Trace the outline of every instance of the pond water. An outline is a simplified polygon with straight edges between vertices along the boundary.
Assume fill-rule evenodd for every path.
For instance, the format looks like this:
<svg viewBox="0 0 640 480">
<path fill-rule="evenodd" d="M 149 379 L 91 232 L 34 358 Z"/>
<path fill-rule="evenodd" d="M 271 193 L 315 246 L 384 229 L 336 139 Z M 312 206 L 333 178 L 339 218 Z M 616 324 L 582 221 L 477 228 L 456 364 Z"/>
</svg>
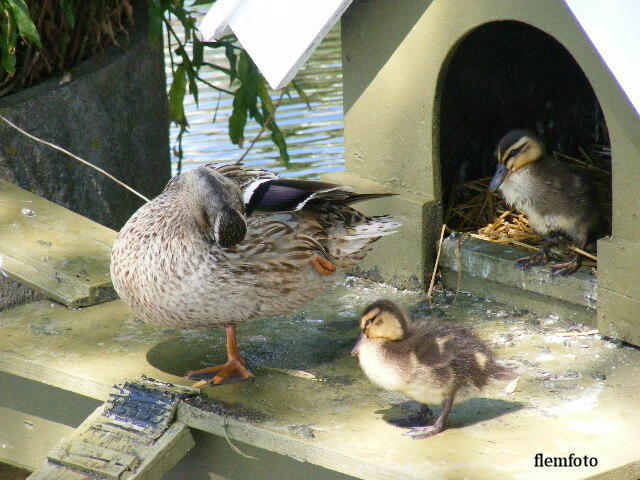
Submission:
<svg viewBox="0 0 640 480">
<path fill-rule="evenodd" d="M 244 165 L 278 171 L 283 176 L 313 178 L 323 173 L 342 169 L 344 160 L 343 137 L 342 80 L 339 24 L 325 38 L 295 78 L 310 100 L 310 109 L 292 88 L 291 97 L 285 95 L 277 111 L 276 119 L 286 138 L 291 159 L 289 169 L 285 168 L 279 160 L 277 149 L 270 139 L 268 133 L 263 134 L 243 161 Z M 185 112 L 190 125 L 189 131 L 183 136 L 183 171 L 206 163 L 217 162 L 225 163 L 237 161 L 244 151 L 231 143 L 228 137 L 228 120 L 232 110 L 233 96 L 219 92 L 201 83 L 199 87 L 199 106 L 191 95 L 185 99 Z M 201 72 L 203 77 L 212 84 L 228 88 L 228 77 L 222 73 L 205 67 Z M 205 49 L 206 61 L 217 64 L 228 65 L 222 49 Z M 255 121 L 248 120 L 245 132 L 245 149 L 261 128 Z M 177 159 L 173 151 L 178 129 L 172 125 L 171 132 L 173 171 L 177 170 Z M 275 104 L 281 92 L 270 91 Z M 167 67 L 168 82 L 171 82 L 170 67 Z"/>
</svg>

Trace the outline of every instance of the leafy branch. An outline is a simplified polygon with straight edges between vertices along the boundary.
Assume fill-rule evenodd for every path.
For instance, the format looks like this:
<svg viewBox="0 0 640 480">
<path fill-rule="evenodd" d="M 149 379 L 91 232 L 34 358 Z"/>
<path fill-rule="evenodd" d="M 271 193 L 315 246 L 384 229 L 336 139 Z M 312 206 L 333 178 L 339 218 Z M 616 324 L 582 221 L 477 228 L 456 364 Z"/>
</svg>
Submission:
<svg viewBox="0 0 640 480">
<path fill-rule="evenodd" d="M 0 97 L 28 87 L 52 76 L 63 73 L 108 44 L 117 44 L 127 37 L 126 26 L 133 23 L 133 9 L 129 0 L 93 0 L 89 2 L 82 0 L 0 0 Z"/>
<path fill-rule="evenodd" d="M 250 117 L 261 126 L 260 134 L 250 142 L 252 147 L 265 130 L 269 130 L 271 140 L 278 148 L 280 160 L 287 166 L 290 160 L 285 138 L 275 119 L 275 112 L 282 98 L 274 105 L 267 88 L 265 80 L 254 63 L 246 52 L 235 44 L 235 39 L 231 37 L 212 42 L 205 42 L 198 37 L 194 12 L 185 7 L 185 0 L 150 0 L 149 5 L 149 13 L 152 19 L 152 24 L 160 18 L 165 28 L 169 50 L 169 59 L 174 77 L 168 93 L 171 119 L 179 128 L 174 154 L 178 159 L 178 172 L 181 168 L 183 153 L 182 142 L 184 133 L 188 130 L 189 124 L 184 111 L 184 102 L 187 90 L 198 104 L 199 83 L 218 91 L 233 95 L 233 110 L 228 122 L 228 132 L 231 142 L 239 147 L 243 146 L 245 139 L 245 128 Z M 229 88 L 213 84 L 204 79 L 200 73 L 202 68 L 211 68 L 222 72 L 229 77 Z M 223 49 L 229 66 L 218 65 L 205 61 L 205 49 Z M 306 95 L 294 81 L 290 84 L 302 98 L 306 99 Z M 178 33 L 173 25 L 176 18 L 183 31 Z M 195 1 L 192 6 L 214 3 L 210 1 Z"/>
<path fill-rule="evenodd" d="M 213 42 L 205 42 L 198 38 L 194 7 L 214 3 L 210 0 L 144 0 L 148 8 L 150 34 L 152 38 L 161 39 L 165 33 L 169 52 L 169 60 L 173 78 L 168 93 L 169 107 L 171 119 L 179 128 L 175 151 L 180 169 L 183 155 L 182 139 L 189 126 L 183 105 L 188 91 L 198 104 L 199 88 L 203 85 L 218 92 L 233 95 L 233 111 L 228 122 L 228 134 L 232 143 L 242 148 L 245 140 L 245 128 L 250 117 L 261 126 L 260 134 L 251 141 L 250 149 L 264 132 L 268 131 L 272 142 L 277 146 L 280 159 L 286 166 L 290 162 L 284 135 L 275 120 L 275 112 L 283 97 L 274 105 L 263 77 L 247 53 L 238 46 L 234 38 L 229 37 Z M 64 73 L 92 54 L 111 44 L 116 45 L 125 44 L 128 37 L 127 27 L 134 22 L 133 5 L 142 0 L 0 0 L 0 97 L 30 86 L 52 76 Z M 213 69 L 224 73 L 229 79 L 228 86 L 216 85 L 203 78 L 202 69 Z M 206 61 L 206 49 L 222 50 L 228 64 L 220 65 Z M 291 86 L 308 105 L 308 98 L 294 81 L 282 91 L 288 94 Z"/>
</svg>

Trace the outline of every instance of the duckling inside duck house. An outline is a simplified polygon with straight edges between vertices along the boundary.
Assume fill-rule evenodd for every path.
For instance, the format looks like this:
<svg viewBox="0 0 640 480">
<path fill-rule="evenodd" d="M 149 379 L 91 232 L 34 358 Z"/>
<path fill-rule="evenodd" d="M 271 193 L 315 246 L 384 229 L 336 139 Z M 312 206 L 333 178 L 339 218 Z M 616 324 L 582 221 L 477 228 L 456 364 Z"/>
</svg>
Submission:
<svg viewBox="0 0 640 480">
<path fill-rule="evenodd" d="M 442 403 L 442 411 L 432 425 L 414 427 L 405 434 L 414 439 L 430 437 L 442 431 L 455 399 L 467 396 L 474 390 L 480 390 L 492 380 L 506 380 L 515 377 L 511 371 L 497 363 L 492 350 L 470 330 L 462 325 L 446 321 L 428 320 L 418 324 L 410 324 L 404 311 L 390 300 L 379 300 L 366 307 L 360 319 L 361 336 L 352 351 L 352 355 L 357 355 L 361 368 L 371 381 L 385 390 L 400 392 L 423 404 L 418 417 L 423 417 L 431 413 L 427 405 Z"/>
<path fill-rule="evenodd" d="M 577 271 L 577 263 L 595 267 L 594 251 L 576 259 L 574 246 L 587 251 L 587 246 L 608 233 L 611 223 L 611 153 L 607 124 L 597 97 L 584 72 L 566 48 L 549 35 L 528 25 L 517 22 L 493 22 L 478 28 L 462 41 L 444 74 L 440 104 L 440 130 L 439 135 L 444 223 L 454 231 L 469 232 L 486 240 L 532 251 L 542 246 L 547 251 L 544 241 L 564 240 L 569 248 L 553 249 L 564 264 L 550 270 L 563 276 Z M 519 195 L 523 201 L 514 206 L 498 191 L 490 191 L 489 184 L 496 171 L 496 144 L 509 140 L 512 147 L 519 139 L 505 136 L 516 128 L 525 129 L 541 150 L 539 160 L 524 166 L 522 171 L 536 169 L 544 163 L 555 163 L 552 174 L 560 190 L 552 194 L 542 177 Z M 541 222 L 541 212 L 524 211 L 522 204 L 528 195 L 536 203 L 570 210 L 568 220 L 572 225 L 555 232 L 545 224 L 554 222 L 552 216 L 563 216 L 560 227 L 566 227 L 567 212 L 553 211 Z M 597 228 L 587 212 L 577 210 L 594 206 L 601 216 Z M 519 263 L 525 268 L 544 261 L 544 255 Z M 584 190 L 595 192 L 584 201 Z M 504 180 L 505 189 L 511 179 L 511 175 Z M 527 152 L 533 155 L 537 146 Z M 552 232 L 552 238 L 542 238 Z"/>
<path fill-rule="evenodd" d="M 545 236 L 539 252 L 534 255 L 520 258 L 515 262 L 520 268 L 527 269 L 534 266 L 547 264 L 551 255 L 550 247 L 562 239 L 568 240 L 580 249 L 595 252 L 595 241 L 604 235 L 604 220 L 595 192 L 594 181 L 584 172 L 580 172 L 570 169 L 568 165 L 546 154 L 546 149 L 541 139 L 531 132 L 524 130 L 512 130 L 504 135 L 496 147 L 497 169 L 488 188 L 500 191 L 508 205 L 525 213 L 533 230 Z M 577 271 L 581 264 L 581 256 L 576 253 L 570 261 L 556 264 L 551 267 L 552 275 L 569 275 Z"/>
</svg>

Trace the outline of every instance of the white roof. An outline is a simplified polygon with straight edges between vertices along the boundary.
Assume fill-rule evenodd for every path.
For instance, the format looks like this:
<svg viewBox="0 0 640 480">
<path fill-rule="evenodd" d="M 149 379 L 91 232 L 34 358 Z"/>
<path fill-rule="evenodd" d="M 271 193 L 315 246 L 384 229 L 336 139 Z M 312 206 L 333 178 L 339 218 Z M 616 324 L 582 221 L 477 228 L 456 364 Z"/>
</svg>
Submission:
<svg viewBox="0 0 640 480">
<path fill-rule="evenodd" d="M 640 0 L 564 0 L 602 58 L 635 109 L 637 114 L 640 114 Z"/>
<path fill-rule="evenodd" d="M 233 32 L 256 64 L 272 88 L 277 89 L 284 87 L 295 75 L 331 28 L 353 0 L 217 0 L 200 23 L 199 29 L 204 41 L 220 38 Z"/>
</svg>

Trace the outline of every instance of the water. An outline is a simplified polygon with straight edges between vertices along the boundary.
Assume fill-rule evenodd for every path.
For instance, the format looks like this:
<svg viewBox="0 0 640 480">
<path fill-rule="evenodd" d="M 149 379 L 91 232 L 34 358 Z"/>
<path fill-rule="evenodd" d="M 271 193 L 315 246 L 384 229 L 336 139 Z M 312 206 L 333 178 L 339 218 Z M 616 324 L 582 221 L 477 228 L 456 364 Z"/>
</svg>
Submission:
<svg viewBox="0 0 640 480">
<path fill-rule="evenodd" d="M 291 98 L 285 95 L 277 111 L 276 120 L 286 137 L 291 159 L 289 169 L 285 168 L 278 158 L 278 151 L 266 131 L 242 162 L 247 166 L 267 169 L 280 172 L 282 176 L 309 178 L 316 178 L 322 173 L 341 170 L 344 163 L 341 59 L 339 26 L 336 26 L 325 38 L 295 79 L 310 99 L 310 109 L 292 88 Z M 245 130 L 245 148 L 241 149 L 231 143 L 228 137 L 228 119 L 232 111 L 233 96 L 219 92 L 201 83 L 199 87 L 199 107 L 192 96 L 185 97 L 185 112 L 191 128 L 183 137 L 183 171 L 205 163 L 218 162 L 222 163 L 237 161 L 261 128 L 255 121 L 249 120 Z M 228 77 L 222 73 L 205 67 L 201 72 L 203 77 L 212 84 L 228 89 Z M 228 65 L 223 51 L 218 52 L 205 49 L 206 61 L 224 66 Z M 172 125 L 171 132 L 173 171 L 177 170 L 177 159 L 173 151 L 178 129 Z M 281 93 L 269 90 L 275 104 Z M 166 60 L 168 81 L 171 82 L 170 62 Z"/>
</svg>

